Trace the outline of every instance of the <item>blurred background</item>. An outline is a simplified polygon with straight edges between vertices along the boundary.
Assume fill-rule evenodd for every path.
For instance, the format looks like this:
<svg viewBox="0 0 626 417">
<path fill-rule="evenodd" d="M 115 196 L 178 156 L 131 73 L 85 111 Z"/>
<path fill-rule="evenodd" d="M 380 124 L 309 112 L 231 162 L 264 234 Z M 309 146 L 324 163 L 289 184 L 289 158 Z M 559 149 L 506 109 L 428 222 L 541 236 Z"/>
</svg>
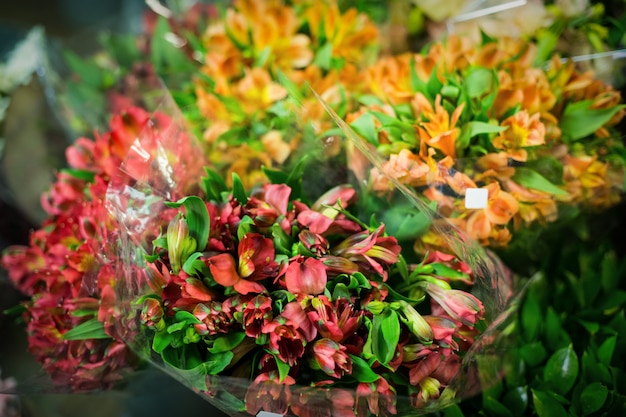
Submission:
<svg viewBox="0 0 626 417">
<path fill-rule="evenodd" d="M 92 53 L 98 46 L 98 33 L 104 30 L 113 32 L 138 33 L 142 30 L 142 16 L 145 6 L 144 0 L 28 0 L 12 1 L 2 0 L 0 4 L 0 63 L 5 63 L 17 44 L 28 37 L 34 42 L 45 40 L 46 57 L 34 56 L 42 52 L 34 48 L 23 49 L 10 68 L 0 68 L 0 252 L 12 244 L 27 244 L 29 232 L 46 217 L 40 206 L 40 194 L 51 185 L 55 171 L 65 166 L 64 148 L 75 139 L 55 106 L 54 76 L 45 65 L 41 67 L 42 58 L 55 69 L 61 48 L 68 48 L 79 54 Z M 50 417 L 95 416 L 100 417 L 184 416 L 201 413 L 213 416 L 223 415 L 192 392 L 159 371 L 149 370 L 135 376 L 123 388 L 116 391 L 76 394 L 54 392 L 46 377 L 28 352 L 24 327 L 12 318 L 0 314 L 0 379 L 16 378 L 21 396 L 10 400 L 18 403 L 19 416 Z M 0 312 L 19 303 L 21 297 L 8 282 L 5 270 L 0 269 Z M 9 398 L 0 395 L 0 417 L 8 417 L 16 415 L 1 405 Z M 39 26 L 41 32 L 30 32 Z"/>
</svg>

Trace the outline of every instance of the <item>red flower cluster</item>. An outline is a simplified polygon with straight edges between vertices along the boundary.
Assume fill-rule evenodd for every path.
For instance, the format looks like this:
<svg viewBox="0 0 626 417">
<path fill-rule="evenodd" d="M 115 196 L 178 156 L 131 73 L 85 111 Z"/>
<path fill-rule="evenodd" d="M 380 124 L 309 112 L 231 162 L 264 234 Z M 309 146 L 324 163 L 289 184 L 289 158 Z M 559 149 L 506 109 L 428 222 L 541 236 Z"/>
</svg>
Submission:
<svg viewBox="0 0 626 417">
<path fill-rule="evenodd" d="M 136 295 L 144 303 L 138 318 L 148 333 L 151 346 L 172 366 L 187 370 L 189 362 L 208 375 L 252 375 L 254 380 L 245 396 L 249 413 L 262 409 L 283 413 L 288 406 L 298 416 L 309 416 L 306 402 L 324 402 L 332 409 L 369 411 L 378 414 L 394 414 L 396 391 L 389 378 L 390 373 L 402 373 L 411 386 L 406 394 L 414 396 L 416 405 L 437 398 L 460 369 L 460 351 L 466 350 L 474 324 L 482 318 L 483 306 L 473 295 L 450 287 L 452 280 L 472 284 L 471 268 L 452 256 L 437 252 L 428 255 L 421 264 L 408 267 L 406 282 L 399 284 L 398 264 L 401 248 L 395 238 L 384 234 L 384 225 L 367 227 L 346 210 L 357 200 L 356 192 L 348 186 L 337 186 L 311 205 L 300 200 L 287 184 L 266 184 L 250 195 L 220 193 L 223 200 L 203 202 L 206 218 L 198 217 L 199 206 L 177 213 L 167 227 L 167 248 L 156 247 L 147 268 L 152 276 L 158 276 L 149 288 Z M 305 389 L 289 387 L 297 383 L 313 384 L 320 395 L 336 381 L 353 381 L 356 394 L 348 401 L 330 394 L 325 400 Z M 389 295 L 392 287 L 409 287 L 431 297 L 432 307 L 424 309 L 424 317 L 416 309 L 420 301 L 409 303 L 405 296 Z M 166 226 L 154 224 L 155 230 Z M 269 402 L 282 408 L 270 407 Z M 181 359 L 172 363 L 172 357 Z"/>
<path fill-rule="evenodd" d="M 67 149 L 67 158 L 72 169 L 59 173 L 49 192 L 42 197 L 42 205 L 50 216 L 39 229 L 31 234 L 30 247 L 12 246 L 2 256 L 2 266 L 8 270 L 10 278 L 19 290 L 32 298 L 25 305 L 24 319 L 27 325 L 29 349 L 56 383 L 67 386 L 76 391 L 109 387 L 136 365 L 136 358 L 114 332 L 114 328 L 110 325 L 111 314 L 110 309 L 113 295 L 114 273 L 100 258 L 103 242 L 112 226 L 105 204 L 106 193 L 109 180 L 117 171 L 128 149 L 148 121 L 148 114 L 139 108 L 129 108 L 125 114 L 112 117 L 111 131 L 97 136 L 95 141 L 85 138 L 78 139 L 75 145 Z M 97 319 L 103 323 L 105 333 L 86 339 L 65 336 L 68 332 L 91 320 L 98 328 Z"/>
</svg>

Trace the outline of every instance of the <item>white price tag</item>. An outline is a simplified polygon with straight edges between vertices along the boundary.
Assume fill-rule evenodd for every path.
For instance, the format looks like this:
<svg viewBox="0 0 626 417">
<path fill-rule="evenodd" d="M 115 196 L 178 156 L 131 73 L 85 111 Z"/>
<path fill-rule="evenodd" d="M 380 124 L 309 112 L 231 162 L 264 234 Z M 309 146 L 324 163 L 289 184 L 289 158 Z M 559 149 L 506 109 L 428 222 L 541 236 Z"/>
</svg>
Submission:
<svg viewBox="0 0 626 417">
<path fill-rule="evenodd" d="M 273 413 L 264 411 L 260 411 L 257 415 L 256 417 L 283 417 L 283 415 L 281 414 Z"/>
<path fill-rule="evenodd" d="M 487 207 L 488 195 L 488 190 L 481 188 L 466 188 L 465 203 L 465 208 L 470 209 L 481 209 Z"/>
</svg>

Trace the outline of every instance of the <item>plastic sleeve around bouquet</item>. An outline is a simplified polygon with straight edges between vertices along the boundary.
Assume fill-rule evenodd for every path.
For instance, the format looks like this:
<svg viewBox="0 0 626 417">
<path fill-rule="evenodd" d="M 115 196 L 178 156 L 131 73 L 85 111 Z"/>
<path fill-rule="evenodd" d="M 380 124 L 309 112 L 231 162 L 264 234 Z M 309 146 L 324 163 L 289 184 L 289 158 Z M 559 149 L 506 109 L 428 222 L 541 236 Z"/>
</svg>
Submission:
<svg viewBox="0 0 626 417">
<path fill-rule="evenodd" d="M 108 240 L 107 255 L 116 269 L 115 296 L 106 325 L 114 326 L 121 338 L 144 358 L 166 371 L 230 415 L 255 415 L 261 411 L 302 417 L 316 411 L 345 415 L 422 415 L 477 393 L 497 380 L 503 373 L 502 352 L 507 343 L 504 332 L 512 312 L 510 278 L 498 260 L 440 216 L 411 191 L 396 183 L 407 213 L 423 217 L 427 227 L 448 244 L 450 251 L 415 252 L 414 241 L 400 240 L 384 231 L 387 206 L 372 206 L 346 161 L 348 145 L 333 146 L 333 140 L 320 141 L 296 109 L 291 131 L 299 134 L 305 156 L 296 154 L 280 168 L 265 168 L 268 181 L 247 191 L 237 174 L 230 180 L 204 162 L 202 149 L 185 130 L 181 119 L 175 117 L 165 129 L 157 123 L 146 129 L 132 146 L 118 178 L 113 179 L 106 194 L 109 208 L 119 225 Z M 354 146 L 360 141 L 339 118 L 334 118 Z M 177 109 L 166 106 L 154 115 L 179 115 Z M 455 278 L 466 290 L 456 289 Z M 408 231 L 395 227 L 399 235 Z"/>
</svg>

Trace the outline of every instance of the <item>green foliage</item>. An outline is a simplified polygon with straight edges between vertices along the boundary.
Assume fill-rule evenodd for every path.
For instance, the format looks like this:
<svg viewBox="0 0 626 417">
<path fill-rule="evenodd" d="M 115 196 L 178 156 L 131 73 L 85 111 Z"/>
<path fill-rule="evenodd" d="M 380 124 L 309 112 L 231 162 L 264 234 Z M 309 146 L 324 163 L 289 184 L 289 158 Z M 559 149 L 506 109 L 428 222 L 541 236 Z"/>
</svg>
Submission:
<svg viewBox="0 0 626 417">
<path fill-rule="evenodd" d="M 480 397 L 467 400 L 459 405 L 465 416 L 479 415 L 485 417 L 508 416 L 601 416 L 626 415 L 626 362 L 621 354 L 626 346 L 626 279 L 626 260 L 618 258 L 607 238 L 599 242 L 585 242 L 578 239 L 572 239 L 548 253 L 537 279 L 532 280 L 519 310 L 516 324 L 518 337 L 514 347 L 507 353 L 507 371 L 503 380 Z"/>
</svg>

